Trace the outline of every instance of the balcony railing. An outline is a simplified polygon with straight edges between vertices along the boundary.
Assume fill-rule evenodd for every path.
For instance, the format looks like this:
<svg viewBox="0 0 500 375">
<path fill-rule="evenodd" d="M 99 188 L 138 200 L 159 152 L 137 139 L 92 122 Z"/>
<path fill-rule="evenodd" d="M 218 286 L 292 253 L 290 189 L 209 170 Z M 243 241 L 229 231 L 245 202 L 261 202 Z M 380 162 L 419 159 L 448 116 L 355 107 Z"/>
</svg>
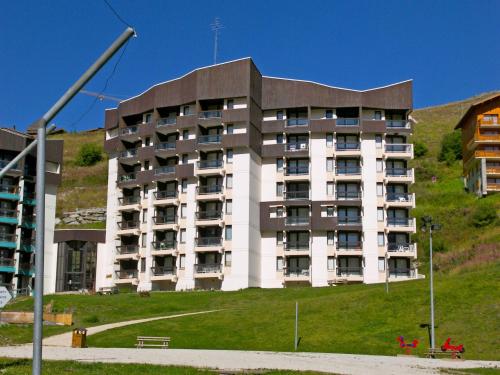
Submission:
<svg viewBox="0 0 500 375">
<path fill-rule="evenodd" d="M 156 241 L 152 242 L 152 246 L 154 250 L 171 250 L 176 248 L 177 246 L 177 241 L 173 240 L 165 240 L 161 241 Z"/>
<path fill-rule="evenodd" d="M 337 191 L 336 194 L 336 199 L 339 200 L 354 200 L 361 199 L 361 191 Z"/>
<path fill-rule="evenodd" d="M 222 140 L 222 135 L 201 135 L 199 136 L 198 137 L 198 144 L 216 144 L 221 142 Z"/>
<path fill-rule="evenodd" d="M 117 223 L 119 228 L 122 230 L 133 229 L 139 228 L 139 224 L 140 225 L 138 220 L 136 221 L 132 221 L 121 221 Z"/>
<path fill-rule="evenodd" d="M 162 142 L 155 145 L 155 149 L 159 151 L 168 150 L 174 150 L 176 147 L 176 142 Z"/>
<path fill-rule="evenodd" d="M 363 274 L 363 268 L 361 267 L 337 267 L 337 276 L 362 276 Z"/>
<path fill-rule="evenodd" d="M 492 157 L 500 157 L 500 149 L 496 149 L 498 150 L 476 150 L 475 152 L 475 156 L 478 157 L 487 157 L 485 158 Z"/>
<path fill-rule="evenodd" d="M 411 177 L 412 175 L 412 169 L 408 168 L 387 168 L 385 171 L 385 175 L 388 177 Z"/>
<path fill-rule="evenodd" d="M 309 124 L 309 120 L 306 118 L 291 118 L 286 120 L 286 126 L 306 126 Z"/>
<path fill-rule="evenodd" d="M 15 234 L 4 234 L 0 233 L 0 242 L 16 242 L 17 240 L 17 235 Z"/>
<path fill-rule="evenodd" d="M 167 118 L 162 118 L 157 121 L 157 127 L 159 127 L 171 125 L 175 125 L 176 123 L 176 117 L 169 117 Z"/>
<path fill-rule="evenodd" d="M 137 244 L 131 244 L 127 245 L 122 245 L 116 246 L 116 249 L 119 254 L 131 254 L 138 253 L 139 251 L 139 245 Z"/>
<path fill-rule="evenodd" d="M 335 145 L 336 150 L 339 151 L 359 151 L 360 149 L 360 142 L 353 142 L 343 143 L 345 142 L 339 143 L 337 142 Z"/>
<path fill-rule="evenodd" d="M 361 224 L 361 216 L 338 216 L 338 224 L 341 225 L 352 225 Z"/>
<path fill-rule="evenodd" d="M 200 160 L 202 161 L 198 161 L 197 165 L 198 169 L 214 169 L 221 168 L 223 165 L 223 161 L 221 160 Z"/>
<path fill-rule="evenodd" d="M 171 174 L 175 173 L 175 166 L 164 166 L 157 168 L 154 170 L 154 174 L 156 175 Z"/>
<path fill-rule="evenodd" d="M 415 269 L 405 268 L 389 268 L 389 276 L 392 277 L 404 277 L 411 278 L 415 277 Z"/>
<path fill-rule="evenodd" d="M 414 252 L 415 248 L 413 243 L 393 243 L 389 242 L 387 246 L 388 252 Z"/>
<path fill-rule="evenodd" d="M 123 128 L 120 130 L 120 134 L 123 136 L 130 135 L 138 133 L 138 127 L 136 126 L 131 126 L 129 127 Z"/>
<path fill-rule="evenodd" d="M 126 196 L 118 198 L 119 204 L 122 206 L 135 204 L 139 204 L 141 199 L 141 197 L 137 195 L 132 195 L 134 196 Z"/>
<path fill-rule="evenodd" d="M 386 201 L 389 202 L 403 202 L 401 203 L 408 202 L 412 202 L 413 198 L 413 194 L 409 193 L 387 193 L 386 196 Z"/>
<path fill-rule="evenodd" d="M 412 145 L 410 144 L 386 144 L 385 147 L 385 152 L 390 153 L 410 153 L 412 148 Z"/>
<path fill-rule="evenodd" d="M 498 119 L 492 120 L 486 120 L 482 119 L 479 121 L 479 125 L 488 126 L 500 126 L 500 122 L 499 124 Z"/>
<path fill-rule="evenodd" d="M 307 151 L 309 148 L 309 144 L 306 142 L 290 142 L 292 143 L 287 143 L 285 146 L 285 150 L 290 152 L 299 151 Z"/>
<path fill-rule="evenodd" d="M 386 120 L 386 127 L 389 128 L 393 128 L 406 129 L 410 128 L 410 122 L 406 120 Z"/>
<path fill-rule="evenodd" d="M 496 183 L 488 182 L 487 185 L 487 190 L 489 190 L 500 191 L 500 183 Z"/>
<path fill-rule="evenodd" d="M 336 167 L 336 175 L 360 175 L 361 173 L 361 167 L 359 166 L 352 166 L 344 167 L 346 166 Z"/>
<path fill-rule="evenodd" d="M 133 157 L 137 156 L 137 149 L 129 149 L 119 152 L 118 157 L 121 158 L 126 158 Z"/>
<path fill-rule="evenodd" d="M 222 271 L 222 267 L 221 264 L 195 264 L 195 272 L 198 273 L 219 273 Z"/>
<path fill-rule="evenodd" d="M 288 200 L 292 200 L 309 199 L 309 191 L 285 191 L 283 194 L 285 199 Z"/>
<path fill-rule="evenodd" d="M 222 238 L 220 237 L 199 237 L 195 239 L 197 247 L 201 247 L 220 246 L 222 245 Z"/>
<path fill-rule="evenodd" d="M 124 182 L 136 180 L 136 174 L 134 173 L 127 173 L 129 174 L 120 175 L 118 178 L 118 182 Z"/>
<path fill-rule="evenodd" d="M 362 248 L 362 242 L 360 241 L 338 241 L 336 247 L 339 250 L 361 250 Z"/>
<path fill-rule="evenodd" d="M 170 199 L 175 198 L 178 196 L 178 191 L 176 190 L 167 190 L 165 191 L 157 191 L 153 193 L 156 200 Z"/>
<path fill-rule="evenodd" d="M 8 209 L 0 208 L 0 217 L 13 218 L 17 218 L 18 212 L 17 210 L 12 209 Z"/>
<path fill-rule="evenodd" d="M 336 123 L 337 126 L 358 126 L 359 124 L 359 118 L 337 118 Z"/>
<path fill-rule="evenodd" d="M 310 275 L 310 271 L 309 268 L 301 268 L 297 269 L 284 269 L 284 271 L 283 273 L 285 277 L 301 277 L 308 276 Z"/>
<path fill-rule="evenodd" d="M 287 216 L 285 219 L 285 224 L 288 225 L 305 225 L 309 224 L 310 220 L 310 217 L 308 216 Z"/>
<path fill-rule="evenodd" d="M 387 221 L 387 226 L 392 226 L 405 227 L 409 227 L 413 226 L 414 220 L 413 218 L 388 218 Z"/>
<path fill-rule="evenodd" d="M 285 243 L 284 244 L 284 249 L 287 250 L 297 251 L 300 250 L 305 250 L 305 251 L 309 250 L 309 242 L 301 241 L 290 241 Z"/>
<path fill-rule="evenodd" d="M 122 270 L 116 271 L 116 275 L 118 279 L 134 279 L 138 277 L 138 270 L 131 270 L 133 269 L 127 270 L 126 269 Z"/>
<path fill-rule="evenodd" d="M 4 258 L 0 257 L 0 266 L 9 267 L 14 267 L 15 265 L 15 259 L 9 258 Z"/>
<path fill-rule="evenodd" d="M 160 266 L 154 266 L 156 267 L 151 267 L 151 271 L 153 276 L 161 276 L 176 275 L 176 268 L 171 266 L 170 267 Z"/>
<path fill-rule="evenodd" d="M 153 222 L 156 224 L 176 224 L 177 222 L 177 216 L 175 215 L 160 215 L 156 216 L 153 216 Z"/>
<path fill-rule="evenodd" d="M 197 192 L 199 195 L 203 195 L 214 194 L 222 193 L 223 189 L 223 185 L 202 185 L 197 187 Z"/>
<path fill-rule="evenodd" d="M 200 211 L 196 212 L 196 216 L 198 220 L 217 220 L 222 219 L 222 215 L 223 215 L 222 211 L 211 210 L 207 211 Z"/>
<path fill-rule="evenodd" d="M 222 117 L 222 111 L 218 110 L 209 110 L 207 111 L 203 111 L 199 112 L 198 117 L 200 119 L 220 118 Z"/>
<path fill-rule="evenodd" d="M 3 184 L 1 185 L 0 186 L 0 193 L 6 193 L 13 194 L 17 194 L 18 192 L 19 191 L 17 186 L 13 185 L 7 185 Z"/>
<path fill-rule="evenodd" d="M 10 160 L 6 160 L 2 159 L 0 161 L 0 169 L 2 169 L 10 163 Z M 16 171 L 20 171 L 19 165 L 17 162 L 10 170 Z"/>
<path fill-rule="evenodd" d="M 298 175 L 305 175 L 309 174 L 309 166 L 289 166 L 285 168 L 285 175 L 289 176 Z"/>
</svg>

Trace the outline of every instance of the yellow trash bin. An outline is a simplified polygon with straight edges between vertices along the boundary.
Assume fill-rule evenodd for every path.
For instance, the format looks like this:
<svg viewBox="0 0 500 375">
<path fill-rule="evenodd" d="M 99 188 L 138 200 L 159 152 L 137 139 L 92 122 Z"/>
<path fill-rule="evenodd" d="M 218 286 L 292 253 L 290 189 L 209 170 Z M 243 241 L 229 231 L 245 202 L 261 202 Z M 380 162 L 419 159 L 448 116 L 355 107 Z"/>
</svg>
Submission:
<svg viewBox="0 0 500 375">
<path fill-rule="evenodd" d="M 84 328 L 75 328 L 74 330 L 73 328 L 72 341 L 72 347 L 75 348 L 85 348 L 86 346 L 86 340 L 87 330 Z"/>
</svg>

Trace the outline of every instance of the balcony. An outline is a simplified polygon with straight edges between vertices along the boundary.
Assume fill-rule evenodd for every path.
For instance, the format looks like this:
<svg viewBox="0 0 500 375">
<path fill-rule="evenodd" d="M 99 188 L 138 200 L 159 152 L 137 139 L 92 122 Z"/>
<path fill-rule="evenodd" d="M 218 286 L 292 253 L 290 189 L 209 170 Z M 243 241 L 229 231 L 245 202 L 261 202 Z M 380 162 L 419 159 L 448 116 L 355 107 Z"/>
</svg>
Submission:
<svg viewBox="0 0 500 375">
<path fill-rule="evenodd" d="M 153 193 L 155 201 L 156 200 L 169 200 L 177 198 L 178 194 L 178 191 L 176 190 L 165 190 L 161 191 L 157 191 Z"/>
<path fill-rule="evenodd" d="M 127 158 L 136 157 L 138 152 L 137 149 L 128 149 L 123 151 L 122 151 L 118 153 L 118 157 L 121 158 Z"/>
<path fill-rule="evenodd" d="M 361 199 L 362 194 L 361 191 L 337 191 L 335 195 L 337 200 L 357 200 Z"/>
<path fill-rule="evenodd" d="M 223 185 L 202 185 L 197 187 L 197 193 L 198 195 L 202 195 L 219 194 L 223 192 Z"/>
<path fill-rule="evenodd" d="M 135 244 L 131 244 L 129 245 L 122 245 L 116 246 L 117 253 L 116 258 L 117 260 L 124 259 L 138 259 L 139 257 L 139 245 Z"/>
<path fill-rule="evenodd" d="M 157 122 L 157 128 L 165 127 L 171 125 L 175 125 L 177 122 L 177 118 L 175 117 L 169 117 L 165 118 L 160 118 Z"/>
<path fill-rule="evenodd" d="M 309 122 L 310 121 L 306 118 L 291 118 L 286 120 L 286 125 L 287 127 L 304 126 L 308 126 Z"/>
<path fill-rule="evenodd" d="M 222 140 L 222 135 L 202 135 L 198 136 L 198 144 L 220 144 Z"/>
<path fill-rule="evenodd" d="M 141 198 L 139 195 L 133 195 L 131 196 L 126 196 L 118 198 L 119 204 L 121 206 L 137 205 L 140 204 Z"/>
<path fill-rule="evenodd" d="M 15 272 L 15 259 L 7 258 L 0 258 L 0 272 L 6 272 L 11 273 Z"/>
<path fill-rule="evenodd" d="M 18 224 L 18 220 L 17 218 L 18 214 L 18 210 L 10 209 L 0 208 L 0 223 L 16 225 Z"/>
<path fill-rule="evenodd" d="M 0 199 L 13 200 L 19 200 L 20 198 L 18 187 L 14 185 L 2 185 L 4 184 L 0 185 Z"/>
<path fill-rule="evenodd" d="M 174 281 L 176 280 L 176 272 L 177 272 L 176 268 L 171 266 L 167 267 L 163 266 L 154 266 L 156 267 L 151 267 L 151 281 L 167 280 Z"/>
<path fill-rule="evenodd" d="M 20 252 L 21 251 L 28 253 L 34 253 L 36 248 L 36 245 L 35 240 L 21 240 Z"/>
<path fill-rule="evenodd" d="M 293 281 L 297 282 L 300 281 L 306 282 L 310 281 L 310 269 L 308 268 L 295 268 L 291 269 L 285 268 L 283 271 L 284 280 L 292 282 Z"/>
<path fill-rule="evenodd" d="M 162 142 L 155 145 L 155 150 L 158 151 L 162 151 L 175 150 L 176 148 L 176 142 Z"/>
<path fill-rule="evenodd" d="M 386 196 L 386 200 L 387 202 L 406 203 L 410 202 L 410 203 L 414 201 L 414 194 L 412 193 L 387 193 Z"/>
<path fill-rule="evenodd" d="M 500 183 L 494 183 L 488 182 L 487 185 L 487 191 L 500 191 Z"/>
<path fill-rule="evenodd" d="M 160 176 L 164 175 L 173 174 L 175 173 L 175 166 L 162 166 L 160 167 L 155 169 L 154 171 L 154 175 L 156 176 Z"/>
<path fill-rule="evenodd" d="M 36 223 L 35 218 L 32 214 L 31 216 L 25 216 L 23 217 L 21 227 L 27 229 L 32 229 L 30 230 L 36 229 Z"/>
<path fill-rule="evenodd" d="M 115 271 L 116 277 L 117 278 L 116 283 L 128 283 L 137 284 L 138 282 L 137 277 L 138 279 L 138 270 L 136 269 L 122 269 L 124 270 Z"/>
<path fill-rule="evenodd" d="M 296 226 L 305 225 L 309 225 L 310 221 L 310 217 L 308 216 L 288 216 L 286 217 L 285 218 L 285 225 Z"/>
<path fill-rule="evenodd" d="M 17 246 L 17 235 L 13 234 L 4 234 L 0 233 L 0 247 L 5 248 L 15 249 Z"/>
<path fill-rule="evenodd" d="M 476 150 L 475 153 L 475 157 L 482 158 L 500 158 L 500 149 L 496 150 Z"/>
<path fill-rule="evenodd" d="M 416 278 L 416 274 L 415 269 L 407 268 L 389 268 L 389 278 L 392 279 L 403 279 Z"/>
<path fill-rule="evenodd" d="M 22 276 L 26 276 L 30 277 L 34 275 L 35 270 L 33 265 L 30 263 L 21 263 L 19 266 L 17 273 L 18 274 Z"/>
<path fill-rule="evenodd" d="M 200 170 L 213 169 L 217 169 L 222 168 L 223 164 L 223 160 L 202 160 L 197 162 L 197 168 Z"/>
<path fill-rule="evenodd" d="M 413 145 L 411 144 L 386 144 L 385 147 L 385 152 L 391 154 L 406 155 L 411 156 L 412 154 Z"/>
<path fill-rule="evenodd" d="M 309 198 L 309 192 L 308 190 L 306 191 L 287 191 L 283 192 L 283 197 L 284 195 L 285 200 L 308 200 Z"/>
<path fill-rule="evenodd" d="M 347 279 L 347 281 L 362 281 L 363 279 L 363 268 L 361 267 L 337 267 L 336 272 L 338 278 Z"/>
<path fill-rule="evenodd" d="M 386 127 L 389 129 L 409 129 L 411 128 L 411 124 L 409 121 L 405 120 L 386 120 Z"/>
<path fill-rule="evenodd" d="M 309 166 L 287 166 L 285 169 L 285 175 L 288 176 L 304 176 L 309 174 Z"/>
<path fill-rule="evenodd" d="M 482 119 L 477 123 L 481 126 L 486 127 L 500 127 L 500 124 L 497 119 L 493 120 L 488 120 Z"/>
<path fill-rule="evenodd" d="M 362 221 L 361 216 L 338 216 L 337 219 L 338 225 L 342 226 L 355 225 L 361 225 L 362 223 Z"/>
<path fill-rule="evenodd" d="M 222 268 L 221 264 L 195 264 L 195 277 L 202 278 L 211 278 L 216 277 L 218 278 L 222 276 Z"/>
<path fill-rule="evenodd" d="M 360 166 L 340 166 L 335 169 L 335 172 L 336 180 L 343 181 L 359 181 L 361 178 L 361 171 L 362 171 Z"/>
<path fill-rule="evenodd" d="M 487 164 L 486 169 L 486 173 L 488 174 L 495 175 L 499 175 L 500 173 L 500 165 L 498 166 L 488 166 Z"/>
<path fill-rule="evenodd" d="M 174 251 L 177 247 L 177 241 L 175 240 L 163 240 L 161 241 L 155 241 L 151 243 L 152 247 L 152 249 L 156 252 L 169 252 Z"/>
<path fill-rule="evenodd" d="M 355 251 L 361 251 L 362 249 L 362 242 L 358 240 L 359 241 L 338 241 L 336 245 L 337 250 L 342 252 Z"/>
<path fill-rule="evenodd" d="M 7 166 L 11 161 L 11 160 L 0 159 L 0 170 Z M 9 171 L 20 173 L 21 172 L 21 168 L 20 168 L 18 163 L 16 163 Z"/>
<path fill-rule="evenodd" d="M 387 249 L 389 257 L 401 256 L 404 257 L 416 257 L 416 248 L 417 248 L 416 244 L 412 243 L 389 242 L 387 245 Z"/>
<path fill-rule="evenodd" d="M 129 126 L 131 127 L 122 128 L 120 131 L 120 135 L 123 136 L 135 135 L 138 134 L 138 126 Z"/>
<path fill-rule="evenodd" d="M 336 123 L 337 126 L 359 126 L 359 118 L 337 118 Z"/>
<path fill-rule="evenodd" d="M 136 173 L 127 173 L 129 174 L 124 174 L 119 176 L 118 178 L 118 182 L 120 183 L 125 182 L 135 181 L 136 179 Z"/>
<path fill-rule="evenodd" d="M 391 228 L 391 230 L 410 231 L 415 231 L 415 219 L 413 218 L 388 218 L 387 221 L 387 227 Z"/>
<path fill-rule="evenodd" d="M 117 223 L 118 227 L 119 228 L 117 233 L 118 235 L 123 234 L 134 234 L 139 231 L 140 226 L 140 222 L 137 220 L 131 220 L 129 221 L 121 221 Z"/>
<path fill-rule="evenodd" d="M 344 142 L 338 143 L 339 142 L 335 143 L 335 149 L 337 152 L 341 152 L 343 154 L 351 154 L 356 155 L 360 154 L 360 150 L 361 144 L 360 142 Z"/>
<path fill-rule="evenodd" d="M 153 220 L 154 224 L 159 225 L 163 225 L 176 224 L 177 222 L 177 216 L 175 215 L 156 215 L 158 216 L 153 216 Z"/>
<path fill-rule="evenodd" d="M 283 244 L 285 250 L 288 251 L 309 251 L 310 246 L 308 241 L 289 241 Z"/>
<path fill-rule="evenodd" d="M 385 177 L 388 179 L 396 181 L 407 182 L 413 182 L 413 169 L 411 168 L 387 168 L 385 171 Z"/>
<path fill-rule="evenodd" d="M 285 146 L 285 151 L 290 152 L 308 151 L 309 149 L 309 144 L 306 142 L 290 142 L 292 143 L 287 143 Z"/>
<path fill-rule="evenodd" d="M 198 113 L 198 118 L 200 119 L 204 119 L 221 118 L 222 116 L 222 111 L 220 110 L 210 110 L 206 111 L 202 111 Z"/>
<path fill-rule="evenodd" d="M 222 211 L 210 210 L 212 211 L 200 211 L 196 212 L 196 216 L 197 220 L 202 221 L 218 220 L 222 219 L 223 214 Z"/>
<path fill-rule="evenodd" d="M 197 237 L 199 238 L 195 238 L 196 247 L 209 248 L 217 247 L 221 247 L 222 245 L 222 238 L 220 237 Z"/>
<path fill-rule="evenodd" d="M 22 203 L 26 205 L 36 206 L 36 198 L 35 193 L 31 193 L 24 191 L 23 194 L 23 198 Z M 0 194 L 0 198 L 2 198 L 1 193 Z M 3 199 L 5 199 L 4 197 Z"/>
</svg>

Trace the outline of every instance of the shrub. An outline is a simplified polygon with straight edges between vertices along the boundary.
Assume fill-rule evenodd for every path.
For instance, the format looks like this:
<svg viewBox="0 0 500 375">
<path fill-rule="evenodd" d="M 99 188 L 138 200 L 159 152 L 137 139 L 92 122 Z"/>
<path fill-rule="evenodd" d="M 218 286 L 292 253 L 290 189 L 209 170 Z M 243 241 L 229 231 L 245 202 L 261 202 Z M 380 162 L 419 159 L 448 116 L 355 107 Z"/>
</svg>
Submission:
<svg viewBox="0 0 500 375">
<path fill-rule="evenodd" d="M 452 164 L 456 160 L 462 160 L 462 154 L 461 131 L 456 131 L 447 134 L 446 133 L 441 142 L 441 149 L 437 160 L 446 162 L 448 165 Z"/>
<path fill-rule="evenodd" d="M 472 214 L 471 220 L 473 225 L 478 228 L 486 226 L 496 221 L 497 217 L 496 209 L 493 205 L 489 204 L 481 204 L 475 208 Z"/>
<path fill-rule="evenodd" d="M 102 154 L 102 149 L 97 145 L 92 143 L 88 143 L 81 146 L 76 158 L 75 164 L 79 166 L 91 166 L 95 164 L 103 159 Z"/>
<path fill-rule="evenodd" d="M 99 317 L 96 315 L 91 315 L 83 319 L 85 323 L 98 323 L 99 321 Z"/>
<path fill-rule="evenodd" d="M 426 145 L 423 142 L 419 141 L 415 141 L 414 144 L 414 154 L 416 158 L 420 158 L 424 156 L 428 153 L 428 149 Z"/>
</svg>

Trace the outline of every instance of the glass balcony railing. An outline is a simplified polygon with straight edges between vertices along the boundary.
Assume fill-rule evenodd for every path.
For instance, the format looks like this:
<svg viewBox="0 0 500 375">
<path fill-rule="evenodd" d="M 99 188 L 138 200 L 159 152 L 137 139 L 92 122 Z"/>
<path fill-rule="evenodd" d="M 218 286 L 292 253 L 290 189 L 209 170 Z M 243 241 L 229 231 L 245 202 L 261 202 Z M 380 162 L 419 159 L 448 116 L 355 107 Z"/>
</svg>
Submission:
<svg viewBox="0 0 500 375">
<path fill-rule="evenodd" d="M 363 268 L 361 267 L 337 267 L 337 276 L 362 276 L 363 274 Z"/>
<path fill-rule="evenodd" d="M 410 153 L 412 148 L 412 145 L 410 144 L 386 144 L 385 147 L 385 152 L 390 153 Z"/>
<path fill-rule="evenodd" d="M 306 118 L 291 118 L 286 120 L 286 125 L 290 127 L 293 126 L 306 126 L 309 124 L 309 120 Z"/>
<path fill-rule="evenodd" d="M 121 221 L 117 223 L 119 228 L 122 230 L 133 229 L 138 229 L 140 224 L 138 220 L 131 220 L 129 221 Z"/>
<path fill-rule="evenodd" d="M 407 278 L 411 278 L 415 277 L 415 271 L 414 269 L 406 268 L 389 268 L 389 276 L 394 278 L 401 277 Z"/>
<path fill-rule="evenodd" d="M 217 144 L 221 142 L 222 140 L 222 135 L 217 135 L 219 134 L 215 135 L 202 135 L 198 136 L 198 144 Z"/>
<path fill-rule="evenodd" d="M 154 170 L 154 174 L 156 175 L 171 174 L 175 173 L 175 166 L 164 166 L 157 168 Z"/>
<path fill-rule="evenodd" d="M 214 169 L 221 168 L 223 165 L 223 161 L 221 160 L 200 160 L 202 161 L 198 161 L 197 165 L 198 169 Z"/>
<path fill-rule="evenodd" d="M 359 118 L 337 118 L 336 123 L 337 126 L 359 126 Z"/>
<path fill-rule="evenodd" d="M 177 222 L 177 216 L 175 215 L 158 215 L 153 217 L 153 222 L 156 224 L 176 224 Z"/>
<path fill-rule="evenodd" d="M 336 246 L 338 250 L 360 250 L 362 249 L 362 245 L 361 241 L 357 240 L 359 241 L 338 241 Z"/>
<path fill-rule="evenodd" d="M 222 244 L 222 238 L 220 237 L 199 237 L 195 239 L 197 247 L 221 246 Z"/>
<path fill-rule="evenodd" d="M 336 194 L 336 199 L 341 200 L 352 200 L 361 199 L 361 191 L 337 191 Z"/>
<path fill-rule="evenodd" d="M 292 251 L 296 251 L 305 250 L 305 251 L 309 250 L 309 242 L 303 241 L 289 241 L 285 243 L 284 244 L 284 249 L 287 250 Z"/>
<path fill-rule="evenodd" d="M 338 216 L 338 224 L 341 225 L 352 225 L 361 224 L 361 216 Z"/>
<path fill-rule="evenodd" d="M 10 162 L 10 160 L 0 159 L 0 169 L 2 169 L 7 166 Z M 12 171 L 17 171 L 17 172 L 21 171 L 21 170 L 18 163 L 17 163 L 9 170 Z"/>
<path fill-rule="evenodd" d="M 386 120 L 386 124 L 387 128 L 395 128 L 406 129 L 410 128 L 410 123 L 406 120 Z"/>
<path fill-rule="evenodd" d="M 222 270 L 222 266 L 219 264 L 195 264 L 195 272 L 198 273 L 220 273 Z"/>
<path fill-rule="evenodd" d="M 287 143 L 285 146 L 285 150 L 290 152 L 301 151 L 307 151 L 309 148 L 309 144 L 306 142 L 290 142 L 292 143 Z"/>
<path fill-rule="evenodd" d="M 387 193 L 386 196 L 386 201 L 389 202 L 402 202 L 400 203 L 408 202 L 412 202 L 413 200 L 413 194 L 409 193 Z"/>
<path fill-rule="evenodd" d="M 361 167 L 359 166 L 341 166 L 336 168 L 336 175 L 360 175 L 361 173 Z"/>
<path fill-rule="evenodd" d="M 222 219 L 223 214 L 222 211 L 218 211 L 212 210 L 213 211 L 208 210 L 210 211 L 200 211 L 196 212 L 196 216 L 198 220 L 217 220 Z"/>
<path fill-rule="evenodd" d="M 222 111 L 218 110 L 209 110 L 207 111 L 203 111 L 199 112 L 199 119 L 222 118 Z"/>
<path fill-rule="evenodd" d="M 7 185 L 4 184 L 0 185 L 0 195 L 1 193 L 12 194 L 18 194 L 19 190 L 17 186 L 15 185 Z"/>
<path fill-rule="evenodd" d="M 337 142 L 335 145 L 336 150 L 339 151 L 359 151 L 360 149 L 360 143 L 358 142 L 347 142 L 349 143 L 341 142 Z"/>
<path fill-rule="evenodd" d="M 120 135 L 124 136 L 129 135 L 137 134 L 138 132 L 138 127 L 136 126 L 129 126 L 131 127 L 122 128 L 120 131 Z"/>
<path fill-rule="evenodd" d="M 285 219 L 285 224 L 288 225 L 305 225 L 309 224 L 310 220 L 310 217 L 308 216 L 287 216 Z"/>
<path fill-rule="evenodd" d="M 385 171 L 385 175 L 388 177 L 411 177 L 412 175 L 412 169 L 408 168 L 387 168 Z"/>
<path fill-rule="evenodd" d="M 0 208 L 0 217 L 3 218 L 17 218 L 18 212 L 17 210 L 13 209 L 8 209 Z"/>
<path fill-rule="evenodd" d="M 118 158 L 126 158 L 133 157 L 137 156 L 137 149 L 126 149 L 128 150 L 121 151 L 118 156 L 120 157 Z"/>
<path fill-rule="evenodd" d="M 309 191 L 285 191 L 283 194 L 285 199 L 288 200 L 308 199 L 309 199 Z"/>
<path fill-rule="evenodd" d="M 10 258 L 6 258 L 0 257 L 0 267 L 14 267 L 15 265 L 15 259 Z"/>
<path fill-rule="evenodd" d="M 167 126 L 170 125 L 175 125 L 177 120 L 176 117 L 168 117 L 166 118 L 160 118 L 157 122 L 157 127 Z"/>
<path fill-rule="evenodd" d="M 118 181 L 119 182 L 124 182 L 136 180 L 136 174 L 134 173 L 127 173 L 129 174 L 124 174 L 119 176 Z"/>
<path fill-rule="evenodd" d="M 392 227 L 396 226 L 401 227 L 412 227 L 414 222 L 414 219 L 412 218 L 388 218 L 387 221 L 387 226 L 392 226 Z"/>
<path fill-rule="evenodd" d="M 151 272 L 153 276 L 165 276 L 176 275 L 176 268 L 171 266 L 170 267 L 162 266 L 153 266 L 155 267 L 151 267 Z"/>
<path fill-rule="evenodd" d="M 128 245 L 120 245 L 116 247 L 117 252 L 120 254 L 134 254 L 139 252 L 139 245 L 137 244 L 130 244 Z"/>
<path fill-rule="evenodd" d="M 156 241 L 152 242 L 152 246 L 154 250 L 171 250 L 176 248 L 177 246 L 177 242 L 174 240 L 163 240 L 159 241 Z"/>
<path fill-rule="evenodd" d="M 15 248 L 17 239 L 17 235 L 15 234 L 8 234 L 0 233 L 0 246 L 3 247 L 11 248 Z"/>
<path fill-rule="evenodd" d="M 177 190 L 168 190 L 164 191 L 158 191 L 154 192 L 154 196 L 156 200 L 171 199 L 175 198 L 179 195 L 178 194 Z"/>
<path fill-rule="evenodd" d="M 413 252 L 415 251 L 415 247 L 413 243 L 395 242 L 389 242 L 387 246 L 388 252 Z"/>
<path fill-rule="evenodd" d="M 308 277 L 310 274 L 310 269 L 308 268 L 295 268 L 291 269 L 285 269 L 283 273 L 285 277 L 293 278 L 294 277 Z"/>
<path fill-rule="evenodd" d="M 141 197 L 137 195 L 132 195 L 134 196 L 126 196 L 118 198 L 119 204 L 121 206 L 136 204 L 139 204 L 141 199 Z"/>
<path fill-rule="evenodd" d="M 298 175 L 305 175 L 309 174 L 309 166 L 287 166 L 285 169 L 285 175 L 289 176 Z"/>
<path fill-rule="evenodd" d="M 122 280 L 125 279 L 134 279 L 138 277 L 138 270 L 136 269 L 125 269 L 117 271 L 116 270 L 116 274 L 117 278 Z"/>
<path fill-rule="evenodd" d="M 197 192 L 199 195 L 203 195 L 214 194 L 222 193 L 223 189 L 223 185 L 202 185 L 197 187 Z"/>
<path fill-rule="evenodd" d="M 170 150 L 174 150 L 176 147 L 176 142 L 162 142 L 155 145 L 155 149 L 159 151 Z"/>
</svg>

